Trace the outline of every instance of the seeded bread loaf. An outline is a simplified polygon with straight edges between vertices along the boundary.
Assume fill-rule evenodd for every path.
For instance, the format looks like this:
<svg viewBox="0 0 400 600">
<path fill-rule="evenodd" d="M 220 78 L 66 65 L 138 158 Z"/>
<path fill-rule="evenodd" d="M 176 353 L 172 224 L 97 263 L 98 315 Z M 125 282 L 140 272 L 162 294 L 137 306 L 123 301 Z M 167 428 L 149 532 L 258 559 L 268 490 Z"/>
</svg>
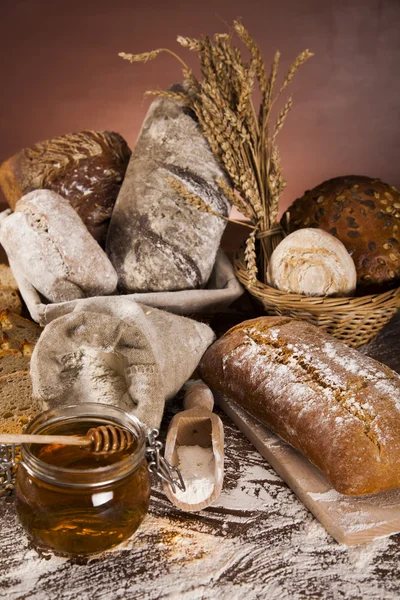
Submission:
<svg viewBox="0 0 400 600">
<path fill-rule="evenodd" d="M 241 323 L 229 331 L 208 349 L 200 364 L 200 375 L 206 383 L 232 399 L 257 419 L 298 450 L 323 471 L 337 491 L 344 494 L 355 495 L 371 494 L 400 486 L 400 376 L 389 368 L 348 347 L 311 324 L 282 317 L 262 317 Z"/>
<path fill-rule="evenodd" d="M 16 202 L 23 196 L 31 191 L 43 188 L 53 190 L 68 200 L 80 216 L 90 232 L 100 244 L 104 245 L 111 214 L 124 177 L 131 153 L 124 139 L 117 133 L 105 131 L 84 131 L 79 133 L 68 134 L 38 143 L 33 146 L 22 150 L 0 165 L 0 186 L 11 208 L 15 209 Z"/>
<path fill-rule="evenodd" d="M 357 274 L 357 287 L 361 293 L 376 293 L 400 285 L 400 194 L 397 189 L 379 180 L 361 176 L 345 176 L 328 180 L 306 193 L 289 207 L 290 220 L 289 227 L 291 232 L 304 227 L 316 227 L 324 230 L 338 238 L 345 246 L 355 262 Z M 283 214 L 282 225 L 286 224 L 287 216 Z"/>
<path fill-rule="evenodd" d="M 142 127 L 119 195 L 112 216 L 107 241 L 107 252 L 119 276 L 119 288 L 125 292 L 156 292 L 203 288 L 209 279 L 226 222 L 217 216 L 200 211 L 186 200 L 168 183 L 170 178 L 197 196 L 212 210 L 227 217 L 231 206 L 219 189 L 217 182 L 224 174 L 217 162 L 192 113 L 181 103 L 169 98 L 159 98 L 152 103 Z"/>
<path fill-rule="evenodd" d="M 105 253 L 89 233 L 82 221 L 66 199 L 49 190 L 37 190 L 26 195 L 18 201 L 15 212 L 6 217 L 1 223 L 0 240 L 13 266 L 18 269 L 28 282 L 32 285 L 49 301 L 60 302 L 84 297 L 113 294 L 117 285 L 117 275 Z"/>
</svg>

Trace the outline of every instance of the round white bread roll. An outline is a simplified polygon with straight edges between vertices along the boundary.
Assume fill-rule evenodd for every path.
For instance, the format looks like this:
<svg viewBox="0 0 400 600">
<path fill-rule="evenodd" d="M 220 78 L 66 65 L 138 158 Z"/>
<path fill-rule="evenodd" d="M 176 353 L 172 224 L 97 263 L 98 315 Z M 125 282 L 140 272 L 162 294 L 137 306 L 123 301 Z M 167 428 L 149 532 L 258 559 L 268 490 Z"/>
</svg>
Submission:
<svg viewBox="0 0 400 600">
<path fill-rule="evenodd" d="M 83 297 L 112 294 L 117 288 L 117 274 L 106 254 L 89 232 L 81 219 L 68 201 L 53 191 L 42 189 L 27 194 L 18 201 L 14 212 L 1 221 L 1 229 L 0 240 L 13 266 L 47 299 L 53 302 L 67 301 Z"/>
<path fill-rule="evenodd" d="M 282 291 L 309 296 L 346 296 L 354 294 L 356 287 L 356 271 L 354 262 L 342 242 L 323 230 L 311 228 L 297 230 L 286 237 L 273 252 L 268 266 L 267 279 L 268 284 Z"/>
</svg>

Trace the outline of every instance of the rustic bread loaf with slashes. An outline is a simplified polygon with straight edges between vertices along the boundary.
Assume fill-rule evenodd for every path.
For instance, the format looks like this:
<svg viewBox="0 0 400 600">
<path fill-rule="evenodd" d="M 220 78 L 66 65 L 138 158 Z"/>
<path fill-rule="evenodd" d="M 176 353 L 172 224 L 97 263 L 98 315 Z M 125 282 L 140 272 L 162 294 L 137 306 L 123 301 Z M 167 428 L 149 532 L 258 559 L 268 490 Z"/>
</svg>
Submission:
<svg viewBox="0 0 400 600">
<path fill-rule="evenodd" d="M 338 492 L 350 495 L 371 494 L 400 486 L 400 376 L 389 368 L 345 345 L 311 324 L 283 317 L 262 317 L 244 322 L 230 330 L 207 350 L 200 364 L 200 374 L 205 382 L 236 402 L 253 416 L 302 453 L 313 463 L 322 470 Z"/>
<path fill-rule="evenodd" d="M 179 101 L 162 97 L 152 103 L 145 119 L 130 161 L 123 184 L 113 211 L 106 244 L 107 252 L 119 276 L 119 287 L 122 292 L 156 292 L 203 288 L 209 279 L 226 222 L 217 216 L 200 211 L 181 196 L 169 183 L 168 178 L 175 180 L 191 193 L 197 195 L 209 208 L 225 217 L 229 216 L 230 204 L 218 187 L 217 180 L 225 177 L 197 123 L 192 113 Z"/>
</svg>

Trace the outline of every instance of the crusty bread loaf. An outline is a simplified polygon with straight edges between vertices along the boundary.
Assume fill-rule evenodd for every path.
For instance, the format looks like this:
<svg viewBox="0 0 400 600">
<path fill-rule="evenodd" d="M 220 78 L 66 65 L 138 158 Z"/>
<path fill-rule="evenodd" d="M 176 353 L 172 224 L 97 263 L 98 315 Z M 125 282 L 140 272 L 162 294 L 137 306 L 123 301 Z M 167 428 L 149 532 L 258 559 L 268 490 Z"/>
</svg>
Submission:
<svg viewBox="0 0 400 600">
<path fill-rule="evenodd" d="M 0 186 L 11 208 L 15 209 L 16 202 L 24 195 L 34 190 L 43 188 L 53 190 L 68 200 L 80 216 L 90 232 L 100 243 L 104 244 L 113 207 L 122 183 L 131 153 L 124 139 L 117 133 L 105 131 L 83 131 L 83 132 L 68 134 L 38 143 L 31 147 L 23 149 L 0 165 Z"/>
<path fill-rule="evenodd" d="M 0 313 L 0 348 L 4 350 L 17 350 L 22 352 L 27 356 L 31 354 L 35 345 L 41 334 L 42 329 L 39 325 L 12 312 L 5 310 Z"/>
<path fill-rule="evenodd" d="M 345 176 L 331 179 L 306 192 L 289 207 L 290 219 L 289 227 L 291 231 L 306 227 L 315 227 L 325 230 L 342 241 L 355 263 L 357 274 L 357 286 L 362 293 L 380 292 L 388 288 L 400 286 L 400 192 L 395 188 L 377 179 L 361 176 Z M 287 216 L 283 215 L 282 222 L 285 227 Z"/>
<path fill-rule="evenodd" d="M 216 216 L 200 211 L 181 196 L 168 182 L 168 177 L 175 180 L 190 192 L 198 195 L 208 207 L 226 217 L 230 214 L 230 204 L 218 187 L 217 180 L 226 177 L 217 162 L 193 115 L 182 103 L 170 98 L 158 98 L 151 105 L 142 127 L 119 195 L 112 215 L 107 241 L 107 252 L 119 276 L 119 288 L 126 292 L 158 292 L 200 288 L 205 286 L 210 276 L 226 221 Z"/>
<path fill-rule="evenodd" d="M 400 486 L 400 376 L 390 369 L 348 347 L 311 324 L 282 317 L 260 317 L 243 323 L 233 328 L 208 349 L 200 364 L 200 373 L 205 382 L 233 400 L 299 451 L 324 472 L 337 491 L 351 495 L 371 494 Z"/>
<path fill-rule="evenodd" d="M 28 282 L 32 285 L 47 299 L 53 302 L 61 302 L 89 296 L 113 294 L 117 285 L 117 275 L 107 256 L 85 227 L 81 219 L 68 202 L 56 193 L 49 190 L 38 190 L 28 194 L 18 201 L 15 212 L 5 218 L 1 223 L 0 240 L 6 251 L 10 262 L 18 269 Z"/>
<path fill-rule="evenodd" d="M 356 287 L 356 271 L 354 263 L 343 244 L 336 238 L 324 231 L 317 229 L 305 228 L 294 232 L 287 236 L 275 249 L 268 263 L 267 278 L 268 283 L 279 290 L 309 296 L 349 296 L 354 294 Z"/>
<path fill-rule="evenodd" d="M 22 432 L 26 424 L 44 409 L 42 405 L 39 401 L 32 399 L 32 388 L 30 375 L 28 371 L 20 371 L 12 374 L 0 377 L 0 433 L 5 434 L 13 434 Z"/>
</svg>

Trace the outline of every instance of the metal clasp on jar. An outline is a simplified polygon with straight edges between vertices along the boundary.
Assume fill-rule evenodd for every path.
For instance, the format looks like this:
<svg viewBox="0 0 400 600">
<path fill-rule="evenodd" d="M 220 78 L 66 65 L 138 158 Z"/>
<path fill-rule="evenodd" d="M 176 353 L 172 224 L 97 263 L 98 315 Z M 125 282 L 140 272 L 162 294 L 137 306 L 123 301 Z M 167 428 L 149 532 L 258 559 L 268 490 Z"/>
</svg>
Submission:
<svg viewBox="0 0 400 600">
<path fill-rule="evenodd" d="M 186 491 L 186 487 L 179 469 L 177 467 L 173 466 L 162 456 L 161 451 L 163 447 L 163 443 L 157 440 L 159 433 L 158 429 L 152 429 L 148 434 L 148 446 L 146 450 L 146 455 L 149 457 L 148 468 L 150 472 L 155 474 L 158 478 L 166 482 L 170 485 L 173 492 L 175 493 L 177 487 L 182 491 Z"/>
</svg>

